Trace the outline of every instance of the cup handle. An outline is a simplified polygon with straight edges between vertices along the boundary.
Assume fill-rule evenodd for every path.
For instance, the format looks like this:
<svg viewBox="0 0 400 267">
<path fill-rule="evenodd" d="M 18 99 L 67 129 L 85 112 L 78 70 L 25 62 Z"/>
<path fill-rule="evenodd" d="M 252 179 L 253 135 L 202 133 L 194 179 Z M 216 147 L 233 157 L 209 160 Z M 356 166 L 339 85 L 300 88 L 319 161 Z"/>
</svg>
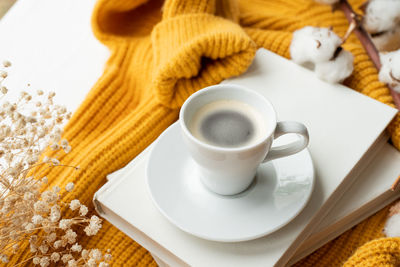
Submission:
<svg viewBox="0 0 400 267">
<path fill-rule="evenodd" d="M 278 122 L 275 131 L 274 135 L 274 139 L 275 139 L 285 134 L 292 133 L 298 134 L 301 137 L 300 140 L 284 145 L 272 148 L 271 148 L 266 157 L 263 161 L 263 163 L 272 160 L 279 158 L 288 156 L 299 152 L 304 149 L 308 145 L 309 141 L 309 136 L 307 128 L 301 123 L 292 121 L 286 121 L 282 122 Z"/>
</svg>

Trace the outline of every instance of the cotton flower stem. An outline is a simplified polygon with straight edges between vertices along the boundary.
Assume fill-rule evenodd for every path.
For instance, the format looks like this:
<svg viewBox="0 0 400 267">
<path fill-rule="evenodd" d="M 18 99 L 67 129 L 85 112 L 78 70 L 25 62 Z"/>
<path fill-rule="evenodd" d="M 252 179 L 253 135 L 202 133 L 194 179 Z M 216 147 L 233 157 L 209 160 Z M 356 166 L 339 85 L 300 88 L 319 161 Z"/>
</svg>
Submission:
<svg viewBox="0 0 400 267">
<path fill-rule="evenodd" d="M 391 191 L 395 191 L 399 185 L 400 183 L 400 174 L 392 185 L 391 187 Z"/>
<path fill-rule="evenodd" d="M 351 34 L 352 33 L 353 33 L 356 28 L 358 24 L 357 20 L 356 19 L 354 15 L 347 30 L 345 34 L 342 38 L 342 44 L 346 42 L 346 41 L 349 37 Z"/>
<path fill-rule="evenodd" d="M 361 16 L 354 11 L 351 6 L 347 0 L 340 0 L 339 4 L 339 8 L 343 11 L 346 17 L 350 24 L 350 29 L 352 24 L 355 24 L 354 32 L 360 41 L 373 63 L 378 70 L 379 71 L 381 67 L 380 57 L 379 56 L 379 52 L 373 43 L 368 33 L 363 26 L 361 22 Z M 400 110 L 400 95 L 396 92 L 388 85 L 391 94 L 395 105 L 398 110 Z"/>
<path fill-rule="evenodd" d="M 349 4 L 347 0 L 340 0 L 339 4 L 339 8 L 343 11 L 346 17 L 350 24 L 356 23 L 354 31 L 356 35 L 364 47 L 375 66 L 379 70 L 381 67 L 380 59 L 379 57 L 379 53 L 372 41 L 368 33 L 363 26 L 361 22 L 361 15 L 357 14 L 352 8 L 350 4 Z"/>
</svg>

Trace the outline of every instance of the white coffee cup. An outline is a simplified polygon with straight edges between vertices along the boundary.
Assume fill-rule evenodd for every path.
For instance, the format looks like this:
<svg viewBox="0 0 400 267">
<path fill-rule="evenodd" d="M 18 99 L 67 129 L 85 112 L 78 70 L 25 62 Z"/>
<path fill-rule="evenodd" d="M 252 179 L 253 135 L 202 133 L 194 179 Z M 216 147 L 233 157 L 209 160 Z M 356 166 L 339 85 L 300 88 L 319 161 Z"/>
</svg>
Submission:
<svg viewBox="0 0 400 267">
<path fill-rule="evenodd" d="M 226 195 L 232 195 L 240 193 L 249 187 L 254 178 L 259 165 L 268 161 L 300 152 L 308 145 L 309 137 L 307 129 L 302 123 L 290 121 L 276 122 L 276 113 L 271 103 L 262 95 L 252 90 L 237 85 L 229 84 L 222 84 L 208 87 L 198 91 L 190 96 L 183 105 L 180 111 L 179 119 L 184 141 L 192 157 L 199 166 L 201 175 L 201 180 L 206 187 L 217 194 Z M 199 109 L 205 105 L 218 100 L 233 100 L 242 102 L 249 105 L 258 111 L 266 121 L 266 132 L 265 137 L 252 143 L 246 145 L 235 147 L 224 147 L 210 144 L 200 140 L 193 135 L 190 131 L 190 123 L 194 115 Z M 285 145 L 271 148 L 274 139 L 288 133 L 296 133 L 301 137 L 298 141 Z"/>
</svg>

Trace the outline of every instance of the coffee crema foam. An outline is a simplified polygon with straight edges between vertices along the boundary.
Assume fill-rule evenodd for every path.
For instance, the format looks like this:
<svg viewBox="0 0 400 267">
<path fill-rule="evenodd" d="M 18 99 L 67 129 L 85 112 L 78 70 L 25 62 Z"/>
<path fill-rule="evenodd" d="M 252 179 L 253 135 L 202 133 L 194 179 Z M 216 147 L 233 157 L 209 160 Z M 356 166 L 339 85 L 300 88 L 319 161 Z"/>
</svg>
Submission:
<svg viewBox="0 0 400 267">
<path fill-rule="evenodd" d="M 235 100 L 218 100 L 205 105 L 198 110 L 194 115 L 189 125 L 189 129 L 193 136 L 206 143 L 217 146 L 226 147 L 239 147 L 248 145 L 256 142 L 265 137 L 267 128 L 265 120 L 257 110 L 248 104 L 246 103 Z"/>
</svg>

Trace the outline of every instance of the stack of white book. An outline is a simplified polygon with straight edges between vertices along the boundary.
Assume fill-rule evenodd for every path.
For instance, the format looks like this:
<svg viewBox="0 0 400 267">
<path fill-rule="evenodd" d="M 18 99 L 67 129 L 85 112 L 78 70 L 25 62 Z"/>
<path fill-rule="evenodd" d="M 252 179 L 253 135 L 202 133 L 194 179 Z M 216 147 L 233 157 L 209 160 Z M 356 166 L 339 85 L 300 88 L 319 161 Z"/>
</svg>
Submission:
<svg viewBox="0 0 400 267">
<path fill-rule="evenodd" d="M 308 204 L 300 214 L 288 224 L 279 230 L 267 236 L 246 242 L 226 243 L 204 240 L 193 236 L 180 230 L 163 217 L 153 203 L 146 187 L 145 165 L 152 145 L 121 170 L 109 175 L 109 181 L 94 195 L 94 203 L 101 216 L 113 224 L 151 252 L 161 265 L 182 266 L 283 266 L 297 261 L 394 200 L 399 193 L 390 191 L 390 186 L 400 173 L 400 153 L 389 144 L 385 129 L 396 114 L 396 110 L 341 85 L 328 84 L 316 78 L 313 72 L 296 65 L 290 61 L 266 50 L 260 48 L 252 65 L 244 75 L 224 82 L 239 84 L 259 92 L 268 98 L 276 108 L 279 120 L 289 120 L 300 121 L 308 127 L 310 135 L 309 150 L 315 166 L 316 178 L 314 190 Z"/>
</svg>

